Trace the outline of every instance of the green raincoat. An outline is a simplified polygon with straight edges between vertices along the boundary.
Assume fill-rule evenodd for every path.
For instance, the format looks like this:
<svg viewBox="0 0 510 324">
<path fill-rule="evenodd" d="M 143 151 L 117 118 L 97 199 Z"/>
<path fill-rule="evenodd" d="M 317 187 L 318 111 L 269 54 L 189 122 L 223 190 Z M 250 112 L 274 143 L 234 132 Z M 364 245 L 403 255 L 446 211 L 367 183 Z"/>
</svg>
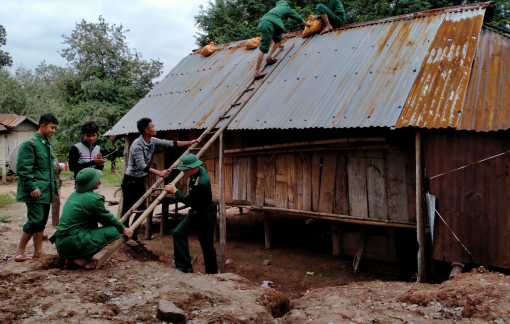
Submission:
<svg viewBox="0 0 510 324">
<path fill-rule="evenodd" d="M 19 150 L 16 167 L 16 173 L 18 174 L 17 197 L 17 202 L 38 203 L 49 204 L 53 203 L 55 191 L 59 188 L 54 172 L 54 163 L 55 155 L 51 146 L 47 138 L 36 132 L 33 136 L 22 143 Z M 38 198 L 34 198 L 30 196 L 31 192 L 37 189 L 38 187 L 42 195 Z"/>
<path fill-rule="evenodd" d="M 79 193 L 75 192 L 70 195 L 65 204 L 60 221 L 57 227 L 57 231 L 52 238 L 55 242 L 58 254 L 60 259 L 74 259 L 84 257 L 90 257 L 98 252 L 106 245 L 118 239 L 125 229 L 124 225 L 107 210 L 104 205 L 104 197 L 96 194 L 91 190 L 84 193 Z M 104 227 L 98 227 L 99 222 Z"/>
</svg>

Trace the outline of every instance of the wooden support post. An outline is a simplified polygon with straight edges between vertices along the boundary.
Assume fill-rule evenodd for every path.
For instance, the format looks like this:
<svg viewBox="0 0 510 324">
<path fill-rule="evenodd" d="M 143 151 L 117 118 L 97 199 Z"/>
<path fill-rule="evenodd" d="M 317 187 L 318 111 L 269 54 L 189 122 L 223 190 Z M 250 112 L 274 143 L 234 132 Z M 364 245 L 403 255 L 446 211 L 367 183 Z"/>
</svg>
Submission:
<svg viewBox="0 0 510 324">
<path fill-rule="evenodd" d="M 6 148 L 7 142 L 5 138 L 5 134 L 1 132 L 0 136 L 2 140 L 2 179 L 3 183 L 5 183 L 7 182 L 6 177 L 6 165 L 7 157 L 6 152 L 7 152 Z"/>
<path fill-rule="evenodd" d="M 266 212 L 264 212 L 264 222 L 265 242 L 265 249 L 268 250 L 272 249 L 272 245 L 270 231 L 270 213 Z"/>
<path fill-rule="evenodd" d="M 423 283 L 427 282 L 426 271 L 427 268 L 426 263 L 425 250 L 426 246 L 425 241 L 425 227 L 423 211 L 422 205 L 423 207 L 422 179 L 423 173 L 422 169 L 421 136 L 420 130 L 416 130 L 415 137 L 415 147 L 416 169 L 416 211 L 417 233 L 417 240 L 419 244 L 418 259 L 418 281 Z"/>
<path fill-rule="evenodd" d="M 220 252 L 220 261 L 219 267 L 221 273 L 225 273 L 225 254 L 226 232 L 226 214 L 225 191 L 225 186 L 224 147 L 224 142 L 223 133 L 221 133 L 219 137 L 219 165 L 220 169 L 219 184 L 219 212 Z"/>
<path fill-rule="evenodd" d="M 332 242 L 332 253 L 334 256 L 338 256 L 341 254 L 342 248 L 342 238 L 341 236 L 339 223 L 334 221 L 331 221 Z"/>
<path fill-rule="evenodd" d="M 55 228 L 57 227 L 59 222 L 60 216 L 60 207 L 61 205 L 60 196 L 54 198 L 54 203 L 53 201 L 51 210 L 52 216 L 52 227 Z M 60 178 L 60 174 L 62 170 L 62 169 L 58 163 L 58 159 L 56 158 L 55 157 L 54 164 L 54 173 L 58 184 L 60 189 L 62 186 L 62 181 Z"/>
<path fill-rule="evenodd" d="M 217 213 L 216 211 L 217 220 L 214 231 L 214 242 L 220 242 L 220 233 L 219 222 L 220 218 L 219 211 L 219 206 L 217 205 L 215 205 L 217 209 L 216 208 Z"/>
<path fill-rule="evenodd" d="M 125 139 L 123 155 L 123 175 L 124 175 L 127 169 L 129 160 L 129 152 L 132 140 L 127 136 L 126 135 Z M 124 196 L 121 190 L 121 195 L 119 201 L 117 213 L 116 218 L 117 216 L 117 220 L 122 218 L 122 212 L 124 201 Z"/>
</svg>

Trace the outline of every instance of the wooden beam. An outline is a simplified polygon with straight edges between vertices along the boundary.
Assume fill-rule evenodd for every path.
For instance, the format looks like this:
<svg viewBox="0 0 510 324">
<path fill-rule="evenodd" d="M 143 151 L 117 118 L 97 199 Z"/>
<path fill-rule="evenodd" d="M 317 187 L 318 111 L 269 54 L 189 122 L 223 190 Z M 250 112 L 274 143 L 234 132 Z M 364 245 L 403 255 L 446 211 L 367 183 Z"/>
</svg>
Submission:
<svg viewBox="0 0 510 324">
<path fill-rule="evenodd" d="M 323 145 L 344 143 L 365 142 L 382 142 L 386 140 L 384 137 L 361 137 L 357 138 L 346 138 L 323 140 L 311 141 L 307 141 L 288 143 L 277 144 L 269 145 L 265 145 L 235 149 L 225 150 L 225 154 L 229 154 L 243 152 L 258 151 L 262 151 L 270 149 L 278 149 L 291 147 L 302 146 Z"/>
<path fill-rule="evenodd" d="M 423 180 L 421 144 L 421 135 L 420 130 L 416 130 L 415 135 L 415 145 L 416 167 L 416 212 L 417 234 L 417 239 L 419 244 L 418 259 L 418 277 L 417 281 L 425 283 L 427 281 L 425 249 L 425 227 L 423 211 L 422 207 L 423 205 L 423 195 L 422 188 L 423 184 L 422 180 Z"/>
<path fill-rule="evenodd" d="M 225 182 L 224 149 L 224 138 L 222 133 L 219 138 L 219 166 L 220 170 L 219 183 L 219 233 L 220 243 L 219 264 L 219 268 L 221 273 L 225 273 L 225 256 L 226 234 L 226 214 L 225 191 Z"/>
<path fill-rule="evenodd" d="M 314 217 L 322 219 L 340 222 L 369 225 L 390 227 L 405 228 L 416 229 L 416 225 L 408 223 L 398 222 L 387 220 L 381 220 L 345 215 L 341 215 L 317 212 L 290 209 L 276 208 L 272 207 L 244 206 L 253 211 L 269 212 L 287 215 L 293 215 L 305 217 Z"/>
<path fill-rule="evenodd" d="M 3 183 L 5 183 L 7 182 L 6 177 L 6 163 L 7 159 L 6 152 L 6 142 L 5 133 L 0 133 L 0 136 L 2 140 L 2 179 Z"/>
</svg>

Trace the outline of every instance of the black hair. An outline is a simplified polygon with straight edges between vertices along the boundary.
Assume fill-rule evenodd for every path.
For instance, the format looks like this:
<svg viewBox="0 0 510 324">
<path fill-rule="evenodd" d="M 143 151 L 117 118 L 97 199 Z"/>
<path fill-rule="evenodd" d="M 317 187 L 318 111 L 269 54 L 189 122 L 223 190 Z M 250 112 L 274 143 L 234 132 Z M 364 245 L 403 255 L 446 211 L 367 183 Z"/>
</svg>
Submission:
<svg viewBox="0 0 510 324">
<path fill-rule="evenodd" d="M 86 121 L 81 127 L 81 131 L 82 135 L 89 134 L 93 134 L 98 133 L 99 128 L 97 124 L 93 121 Z"/>
<path fill-rule="evenodd" d="M 137 121 L 137 128 L 140 133 L 143 134 L 145 130 L 152 121 L 150 118 L 145 117 Z"/>
<path fill-rule="evenodd" d="M 50 123 L 52 123 L 58 125 L 59 123 L 58 119 L 53 115 L 49 113 L 41 115 L 39 121 L 38 125 L 40 128 L 42 124 L 47 125 Z"/>
</svg>

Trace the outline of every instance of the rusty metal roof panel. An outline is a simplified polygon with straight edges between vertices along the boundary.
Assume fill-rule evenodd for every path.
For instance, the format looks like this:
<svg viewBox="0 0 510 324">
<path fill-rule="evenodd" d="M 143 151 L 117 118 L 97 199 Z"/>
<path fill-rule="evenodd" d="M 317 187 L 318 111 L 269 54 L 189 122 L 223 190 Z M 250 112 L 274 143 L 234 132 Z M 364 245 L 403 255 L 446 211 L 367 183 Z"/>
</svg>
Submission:
<svg viewBox="0 0 510 324">
<path fill-rule="evenodd" d="M 439 128 L 456 127 L 462 112 L 462 108 L 465 98 L 473 60 L 479 38 L 485 12 L 485 8 L 447 13 L 443 22 L 437 32 L 436 36 L 427 56 L 423 62 L 418 76 L 405 105 L 401 116 L 397 124 L 397 128 L 412 126 L 424 128 Z"/>
<path fill-rule="evenodd" d="M 221 50 L 208 57 L 204 57 L 200 55 L 190 55 L 186 57 L 111 129 L 106 135 L 116 135 L 137 132 L 136 121 L 144 117 L 152 118 L 157 130 L 204 128 L 227 107 L 252 77 L 256 56 L 256 51 L 247 51 L 243 48 L 236 48 L 229 50 Z"/>
<path fill-rule="evenodd" d="M 395 126 L 405 107 L 410 92 L 427 65 L 422 63 L 435 56 L 430 52 L 442 43 L 436 39 L 448 35 L 454 37 L 457 51 L 463 43 L 459 39 L 466 36 L 466 25 L 473 25 L 483 19 L 485 3 L 412 14 L 352 25 L 347 25 L 329 34 L 308 38 L 292 37 L 286 40 L 285 45 L 296 44 L 292 50 L 254 95 L 228 128 L 233 129 L 390 127 Z M 205 128 L 226 108 L 252 77 L 258 50 L 246 51 L 242 46 L 244 42 L 220 45 L 225 48 L 208 57 L 190 55 L 185 58 L 145 97 L 106 134 L 115 135 L 136 132 L 136 121 L 144 116 L 153 119 L 157 130 Z M 412 106 L 410 110 L 419 111 L 419 107 Z"/>
<path fill-rule="evenodd" d="M 28 120 L 36 125 L 38 125 L 38 123 L 29 117 L 25 116 L 19 116 L 15 114 L 0 114 L 0 124 L 1 124 L 8 128 L 13 128 L 17 126 L 23 122 L 24 120 Z"/>
<path fill-rule="evenodd" d="M 306 128 L 387 127 L 395 126 L 419 69 L 437 30 L 444 18 L 441 14 L 414 19 L 409 19 L 353 28 L 310 38 L 279 66 L 241 112 L 237 122 L 230 124 L 229 129 Z M 304 42 L 299 37 L 286 42 Z"/>
<path fill-rule="evenodd" d="M 483 27 L 482 30 L 475 57 L 463 109 L 457 128 L 462 130 L 491 131 L 510 129 L 510 37 Z"/>
</svg>

